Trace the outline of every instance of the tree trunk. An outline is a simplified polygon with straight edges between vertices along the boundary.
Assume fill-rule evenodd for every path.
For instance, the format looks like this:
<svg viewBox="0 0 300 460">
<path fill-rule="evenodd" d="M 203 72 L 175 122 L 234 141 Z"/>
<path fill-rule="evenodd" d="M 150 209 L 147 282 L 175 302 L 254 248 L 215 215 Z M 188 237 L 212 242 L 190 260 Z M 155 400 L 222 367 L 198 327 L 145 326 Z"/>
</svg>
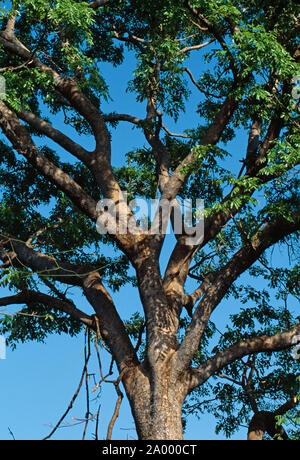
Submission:
<svg viewBox="0 0 300 460">
<path fill-rule="evenodd" d="M 152 420 L 151 419 L 150 435 L 148 439 L 155 440 L 183 440 L 183 435 L 181 413 L 182 405 L 177 399 L 172 391 L 167 394 L 161 395 L 159 404 L 156 402 Z"/>
<path fill-rule="evenodd" d="M 175 391 L 171 388 L 166 388 L 166 384 L 160 393 L 158 388 L 150 395 L 150 407 L 145 407 L 145 400 L 140 398 L 135 405 L 141 415 L 136 420 L 137 431 L 139 434 L 139 438 L 145 440 L 179 440 L 183 439 L 182 421 L 181 417 L 182 403 Z"/>
<path fill-rule="evenodd" d="M 181 414 L 185 394 L 186 396 L 185 386 L 178 381 L 173 383 L 170 378 L 168 370 L 169 366 L 162 366 L 154 371 L 150 367 L 143 364 L 133 371 L 126 374 L 123 382 L 129 399 L 133 417 L 135 422 L 138 438 L 142 440 L 179 440 L 183 439 L 182 421 Z"/>
</svg>

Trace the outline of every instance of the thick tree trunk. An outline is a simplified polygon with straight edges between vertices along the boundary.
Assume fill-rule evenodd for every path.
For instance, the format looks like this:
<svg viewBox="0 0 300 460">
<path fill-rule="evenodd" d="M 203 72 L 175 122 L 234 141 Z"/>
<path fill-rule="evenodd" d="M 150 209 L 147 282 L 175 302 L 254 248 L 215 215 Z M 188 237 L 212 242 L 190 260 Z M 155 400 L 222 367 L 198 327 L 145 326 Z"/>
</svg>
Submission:
<svg viewBox="0 0 300 460">
<path fill-rule="evenodd" d="M 179 440 L 183 439 L 183 435 L 181 413 L 182 405 L 174 391 L 170 389 L 159 396 L 153 405 L 151 413 L 152 416 L 150 430 L 150 435 L 148 439 L 157 440 Z"/>
<path fill-rule="evenodd" d="M 185 386 L 178 381 L 172 381 L 168 370 L 169 366 L 163 366 L 154 370 L 149 366 L 142 365 L 137 368 L 130 371 L 124 376 L 123 381 L 129 400 L 139 439 L 144 440 L 179 440 L 183 439 L 182 421 L 181 416 L 182 406 L 186 393 Z"/>
<path fill-rule="evenodd" d="M 146 440 L 179 440 L 183 439 L 182 421 L 181 417 L 182 403 L 181 399 L 173 388 L 167 388 L 165 384 L 163 389 L 154 391 L 150 391 L 150 395 L 141 394 L 137 395 L 134 405 L 134 416 L 139 439 Z"/>
<path fill-rule="evenodd" d="M 152 247 L 143 253 L 141 246 L 140 258 L 136 260 L 136 268 L 139 281 L 140 296 L 145 311 L 147 336 L 146 342 L 145 361 L 139 368 L 138 372 L 134 373 L 131 378 L 131 388 L 129 396 L 139 438 L 149 440 L 181 440 L 183 435 L 181 415 L 182 405 L 187 392 L 187 386 L 178 378 L 176 360 L 172 360 L 178 346 L 177 335 L 179 323 L 180 307 L 174 303 L 169 302 L 164 290 L 158 264 L 155 255 L 157 248 L 154 243 Z"/>
</svg>

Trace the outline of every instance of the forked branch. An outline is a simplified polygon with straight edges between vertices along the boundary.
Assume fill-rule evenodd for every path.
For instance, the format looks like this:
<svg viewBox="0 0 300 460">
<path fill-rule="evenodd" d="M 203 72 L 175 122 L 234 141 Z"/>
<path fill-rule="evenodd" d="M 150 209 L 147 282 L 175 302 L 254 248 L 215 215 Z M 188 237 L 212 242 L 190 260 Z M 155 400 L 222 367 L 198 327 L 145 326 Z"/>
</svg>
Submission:
<svg viewBox="0 0 300 460">
<path fill-rule="evenodd" d="M 264 336 L 249 338 L 244 341 L 234 345 L 218 353 L 197 368 L 190 368 L 190 382 L 189 391 L 191 391 L 199 385 L 205 382 L 208 378 L 217 373 L 223 368 L 234 361 L 243 357 L 257 353 L 266 352 L 270 351 L 274 352 L 286 349 L 300 343 L 300 323 L 292 328 L 271 336 Z"/>
</svg>

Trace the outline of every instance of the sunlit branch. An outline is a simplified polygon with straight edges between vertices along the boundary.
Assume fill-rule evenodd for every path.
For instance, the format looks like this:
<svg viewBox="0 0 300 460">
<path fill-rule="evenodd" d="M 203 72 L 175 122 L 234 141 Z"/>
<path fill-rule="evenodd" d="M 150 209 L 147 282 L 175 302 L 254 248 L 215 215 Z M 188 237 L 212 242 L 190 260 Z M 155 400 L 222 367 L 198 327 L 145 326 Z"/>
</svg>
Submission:
<svg viewBox="0 0 300 460">
<path fill-rule="evenodd" d="M 181 51 L 178 52 L 183 53 L 187 53 L 194 50 L 198 50 L 203 48 L 207 46 L 215 41 L 215 39 L 212 39 L 204 43 L 196 45 L 191 46 L 187 46 L 179 50 Z"/>
<path fill-rule="evenodd" d="M 64 191 L 74 204 L 79 207 L 83 213 L 95 221 L 97 220 L 96 202 L 88 195 L 76 181 L 58 167 L 45 156 L 40 151 L 34 143 L 26 128 L 19 120 L 15 114 L 0 100 L 0 126 L 3 132 L 10 141 L 19 154 L 23 155 L 41 174 L 61 190 Z"/>
<path fill-rule="evenodd" d="M 75 142 L 66 135 L 54 127 L 48 122 L 37 115 L 24 109 L 18 113 L 18 116 L 32 127 L 42 134 L 46 135 L 49 138 L 61 146 L 66 150 L 75 156 L 82 161 L 86 162 L 87 157 L 90 153 L 80 145 Z"/>
<path fill-rule="evenodd" d="M 200 384 L 206 381 L 211 376 L 219 372 L 222 368 L 236 360 L 252 354 L 270 351 L 280 351 L 288 348 L 300 342 L 300 323 L 292 328 L 271 336 L 264 336 L 249 338 L 218 353 L 197 368 L 193 368 L 190 370 L 191 374 L 191 380 L 190 391 Z"/>
<path fill-rule="evenodd" d="M 15 295 L 0 298 L 0 306 L 3 306 L 19 304 L 26 304 L 29 302 L 37 302 L 50 308 L 66 313 L 75 319 L 79 321 L 87 326 L 91 328 L 93 327 L 93 321 L 92 317 L 77 309 L 73 303 L 61 300 L 43 293 L 30 290 L 23 290 L 23 291 Z"/>
<path fill-rule="evenodd" d="M 198 348 L 199 344 L 212 313 L 224 297 L 228 290 L 235 280 L 251 266 L 263 253 L 268 248 L 292 233 L 297 232 L 300 228 L 300 216 L 294 212 L 288 219 L 279 219 L 274 222 L 269 222 L 256 232 L 231 258 L 225 266 L 220 269 L 197 307 L 194 312 L 192 320 L 188 328 L 185 336 L 177 352 L 177 362 L 180 370 L 188 366 L 193 358 L 194 354 Z"/>
</svg>

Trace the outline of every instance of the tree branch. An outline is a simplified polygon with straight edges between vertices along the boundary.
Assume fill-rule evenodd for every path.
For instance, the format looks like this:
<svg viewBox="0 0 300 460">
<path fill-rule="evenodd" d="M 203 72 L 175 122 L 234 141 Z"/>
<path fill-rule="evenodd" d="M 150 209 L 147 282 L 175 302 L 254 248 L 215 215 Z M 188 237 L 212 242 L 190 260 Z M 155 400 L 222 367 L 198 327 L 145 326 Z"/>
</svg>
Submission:
<svg viewBox="0 0 300 460">
<path fill-rule="evenodd" d="M 92 306 L 99 321 L 99 326 L 101 335 L 111 351 L 117 362 L 120 372 L 125 368 L 138 362 L 134 348 L 129 338 L 124 325 L 118 314 L 111 297 L 103 285 L 101 280 L 101 276 L 98 270 L 87 270 L 87 267 L 79 266 L 74 267 L 73 265 L 64 263 L 58 263 L 56 259 L 36 251 L 31 248 L 21 241 L 16 239 L 10 239 L 12 250 L 10 253 L 0 249 L 0 257 L 11 266 L 18 267 L 29 267 L 41 277 L 53 278 L 61 282 L 81 287 L 85 295 Z M 96 319 L 93 317 L 92 329 L 96 329 Z M 44 299 L 49 301 L 52 297 L 47 295 Z M 67 302 L 62 301 L 64 306 Z"/>
<path fill-rule="evenodd" d="M 24 109 L 18 113 L 19 118 L 23 120 L 40 133 L 45 135 L 51 139 L 66 150 L 72 154 L 84 163 L 86 164 L 87 156 L 92 153 L 88 151 L 51 125 L 46 121 L 37 115 Z"/>
<path fill-rule="evenodd" d="M 15 28 L 17 16 L 16 14 L 13 14 L 8 18 L 7 23 L 5 29 L 5 33 L 7 37 L 14 37 Z"/>
<path fill-rule="evenodd" d="M 186 53 L 195 50 L 201 49 L 207 46 L 215 41 L 215 39 L 211 39 L 204 43 L 196 45 L 190 46 L 188 46 L 179 50 L 180 53 Z"/>
<path fill-rule="evenodd" d="M 75 307 L 73 303 L 61 300 L 43 293 L 30 290 L 25 290 L 15 295 L 0 298 L 0 306 L 4 306 L 16 304 L 26 304 L 29 302 L 39 302 L 49 307 L 68 314 L 68 315 L 84 324 L 90 328 L 94 329 L 94 325 L 93 318 Z"/>
<path fill-rule="evenodd" d="M 139 48 L 140 52 L 144 52 L 144 46 L 147 42 L 143 39 L 140 38 L 133 35 L 128 32 L 127 31 L 128 35 L 129 36 L 125 37 L 121 34 L 119 32 L 115 31 L 112 36 L 114 38 L 120 41 L 132 44 Z"/>
<path fill-rule="evenodd" d="M 24 59 L 32 58 L 34 65 L 46 74 L 50 75 L 54 80 L 56 88 L 70 103 L 77 112 L 82 115 L 92 128 L 96 143 L 96 149 L 84 161 L 93 174 L 105 198 L 113 200 L 116 205 L 116 212 L 127 219 L 134 218 L 132 213 L 124 199 L 122 192 L 115 178 L 110 162 L 111 147 L 110 142 L 110 135 L 100 112 L 84 94 L 78 88 L 74 80 L 61 77 L 56 71 L 46 65 L 37 57 L 32 57 L 32 53 L 18 40 L 7 36 L 0 32 L 0 41 L 6 50 Z M 42 174 L 65 192 L 80 209 L 93 220 L 97 220 L 96 202 L 85 192 L 81 188 L 76 182 L 45 158 L 41 154 L 34 145 L 25 128 L 1 100 L 0 113 L 3 112 L 17 129 L 18 135 L 11 130 L 4 118 L 2 128 L 5 134 L 11 141 L 16 149 L 22 154 L 27 157 Z M 128 255 L 132 256 L 132 250 L 137 251 L 134 246 L 142 235 L 124 234 L 117 231 L 114 237 L 118 242 L 123 251 Z M 19 142 L 22 134 L 25 147 Z M 55 136 L 59 136 L 56 131 Z"/>
<path fill-rule="evenodd" d="M 162 121 L 161 125 L 163 129 L 169 136 L 174 137 L 182 138 L 186 139 L 190 139 L 191 137 L 191 136 L 179 133 L 174 133 L 170 131 L 169 130 L 164 124 Z"/>
<path fill-rule="evenodd" d="M 94 221 L 98 220 L 96 208 L 97 204 L 70 176 L 55 165 L 41 153 L 32 140 L 28 132 L 22 123 L 18 119 L 14 113 L 0 100 L 0 125 L 3 132 L 10 141 L 19 154 L 23 155 L 42 175 L 64 192 L 79 209 L 86 215 Z"/>
<path fill-rule="evenodd" d="M 198 145 L 201 146 L 216 145 L 218 142 L 222 134 L 237 106 L 237 102 L 233 96 L 229 96 L 222 105 L 215 118 L 208 128 L 206 133 L 199 143 Z M 170 178 L 169 182 L 165 188 L 162 198 L 170 200 L 174 199 L 192 171 L 192 167 L 197 159 L 197 149 L 192 149 L 190 153 L 186 157 L 177 167 Z"/>
<path fill-rule="evenodd" d="M 138 360 L 133 346 L 129 338 L 124 325 L 115 307 L 111 297 L 103 285 L 99 273 L 94 272 L 87 276 L 83 281 L 83 290 L 85 295 L 95 311 L 98 319 L 101 335 L 115 359 L 118 366 L 119 372 L 124 372 L 124 370 L 137 364 Z"/>
<path fill-rule="evenodd" d="M 190 264 L 196 253 L 215 237 L 228 221 L 233 218 L 236 213 L 240 211 L 246 201 L 245 199 L 240 206 L 232 210 L 230 206 L 233 192 L 237 193 L 237 187 L 241 195 L 245 189 L 241 177 L 241 185 L 234 185 L 233 188 L 222 201 L 223 210 L 216 212 L 206 219 L 204 227 L 204 238 L 200 245 L 196 246 L 189 246 L 185 244 L 184 238 L 179 238 L 171 256 L 164 277 L 164 284 L 166 288 L 175 280 L 183 287 L 187 277 Z M 248 152 L 247 170 L 244 178 L 254 177 L 262 170 L 265 165 L 265 159 L 270 148 L 272 148 L 274 140 L 278 137 L 282 128 L 282 120 L 275 116 L 271 121 L 267 134 L 258 153 L 252 155 L 250 160 Z M 252 126 L 252 131 L 249 136 L 248 145 L 247 150 L 251 150 L 250 145 L 255 134 L 256 140 L 259 133 L 259 126 Z M 261 185 L 268 182 L 274 178 L 274 175 L 259 175 L 259 184 Z M 254 188 L 249 194 L 249 198 L 255 192 Z M 226 202 L 229 205 L 224 209 Z"/>
<path fill-rule="evenodd" d="M 27 48 L 14 36 L 9 35 L 4 31 L 0 33 L 0 42 L 6 51 L 22 58 L 26 61 L 30 61 L 45 74 L 50 75 L 55 83 L 56 88 L 70 103 L 75 110 L 84 117 L 91 127 L 96 141 L 96 150 L 98 155 L 105 157 L 110 160 L 110 156 L 111 152 L 110 147 L 110 138 L 109 133 L 99 111 L 96 107 L 78 88 L 74 80 L 61 77 L 58 72 L 49 67 L 45 64 Z"/>
<path fill-rule="evenodd" d="M 258 411 L 254 413 L 254 415 L 249 424 L 248 435 L 248 440 L 262 440 L 266 431 L 269 435 L 269 436 L 276 440 L 277 440 L 279 436 L 282 440 L 290 440 L 287 434 L 282 426 L 277 424 L 276 417 L 280 415 L 283 415 L 290 410 L 296 407 L 299 402 L 299 398 L 295 396 L 289 400 L 277 409 L 272 412 L 270 411 Z"/>
<path fill-rule="evenodd" d="M 102 115 L 105 122 L 125 121 L 132 123 L 136 125 L 139 125 L 143 120 L 137 117 L 127 114 L 119 114 L 111 113 L 113 114 Z"/>
<path fill-rule="evenodd" d="M 209 359 L 199 367 L 190 369 L 190 382 L 189 391 L 191 391 L 206 381 L 213 375 L 221 370 L 222 368 L 236 360 L 255 353 L 266 352 L 270 351 L 274 352 L 286 349 L 300 342 L 300 323 L 292 328 L 271 336 L 265 336 L 249 338 L 244 341 L 234 345 L 218 353 L 213 357 Z"/>
<path fill-rule="evenodd" d="M 198 84 L 189 68 L 185 67 L 183 69 L 189 76 L 192 82 L 196 87 L 199 91 L 202 91 L 202 89 L 200 85 Z"/>
<path fill-rule="evenodd" d="M 98 217 L 97 202 L 86 193 L 70 176 L 55 165 L 43 155 L 41 153 L 33 142 L 27 130 L 12 111 L 6 106 L 4 102 L 0 101 L 0 126 L 3 132 L 10 141 L 15 149 L 22 155 L 46 178 L 64 192 L 79 209 L 96 223 Z M 111 166 L 108 162 L 106 157 L 101 156 L 97 159 L 93 156 L 83 160 L 94 175 L 105 197 L 113 200 L 116 205 L 116 212 L 128 221 L 133 215 L 126 202 L 115 178 Z M 117 239 L 124 252 L 132 256 L 132 249 L 138 238 L 143 238 L 141 231 L 140 235 L 130 234 L 125 234 L 117 232 L 113 237 Z M 64 139 L 56 132 L 50 129 L 50 127 L 44 126 L 47 131 L 51 130 L 52 135 L 60 138 L 64 143 L 68 142 L 68 146 L 75 148 L 78 154 L 78 148 L 73 144 Z M 79 152 L 80 157 L 84 153 Z"/>
<path fill-rule="evenodd" d="M 72 408 L 75 401 L 81 389 L 84 377 L 87 373 L 87 367 L 90 356 L 90 354 L 86 355 L 86 352 L 85 355 L 85 360 L 82 372 L 80 379 L 79 384 L 67 408 L 54 427 L 51 431 L 47 436 L 42 439 L 46 440 L 50 438 L 58 428 L 63 420 L 64 420 L 66 416 Z M 88 333 L 88 329 L 85 334 L 85 344 L 86 342 Z"/>
<path fill-rule="evenodd" d="M 119 387 L 119 383 L 118 382 L 114 382 L 114 386 L 118 396 L 114 411 L 114 412 L 108 426 L 106 440 L 111 440 L 111 439 L 113 428 L 117 419 L 119 415 L 119 411 L 123 398 L 123 394 L 120 389 Z"/>
<path fill-rule="evenodd" d="M 188 366 L 192 360 L 211 315 L 214 310 L 223 298 L 228 290 L 235 280 L 257 260 L 265 250 L 288 235 L 297 231 L 300 229 L 300 215 L 295 213 L 291 216 L 291 221 L 282 218 L 274 222 L 269 222 L 254 234 L 229 261 L 222 269 L 220 269 L 217 276 L 194 312 L 192 320 L 188 328 L 184 339 L 180 347 L 176 353 L 178 366 L 181 371 Z"/>
<path fill-rule="evenodd" d="M 189 0 L 186 0 L 185 3 L 187 8 L 194 17 L 206 28 L 215 38 L 220 44 L 222 48 L 226 53 L 228 57 L 230 68 L 235 80 L 238 75 L 238 70 L 233 57 L 223 36 L 221 30 L 217 29 L 217 27 L 203 16 L 198 9 L 192 6 Z"/>
<path fill-rule="evenodd" d="M 82 278 L 91 272 L 93 268 L 86 266 L 81 266 L 58 262 L 54 257 L 51 257 L 35 250 L 23 241 L 8 236 L 7 241 L 10 246 L 10 250 L 4 250 L 0 247 L 0 256 L 4 263 L 5 267 L 25 268 L 29 268 L 36 273 L 42 278 L 53 278 L 57 281 L 70 285 L 77 286 L 82 286 Z"/>
</svg>

